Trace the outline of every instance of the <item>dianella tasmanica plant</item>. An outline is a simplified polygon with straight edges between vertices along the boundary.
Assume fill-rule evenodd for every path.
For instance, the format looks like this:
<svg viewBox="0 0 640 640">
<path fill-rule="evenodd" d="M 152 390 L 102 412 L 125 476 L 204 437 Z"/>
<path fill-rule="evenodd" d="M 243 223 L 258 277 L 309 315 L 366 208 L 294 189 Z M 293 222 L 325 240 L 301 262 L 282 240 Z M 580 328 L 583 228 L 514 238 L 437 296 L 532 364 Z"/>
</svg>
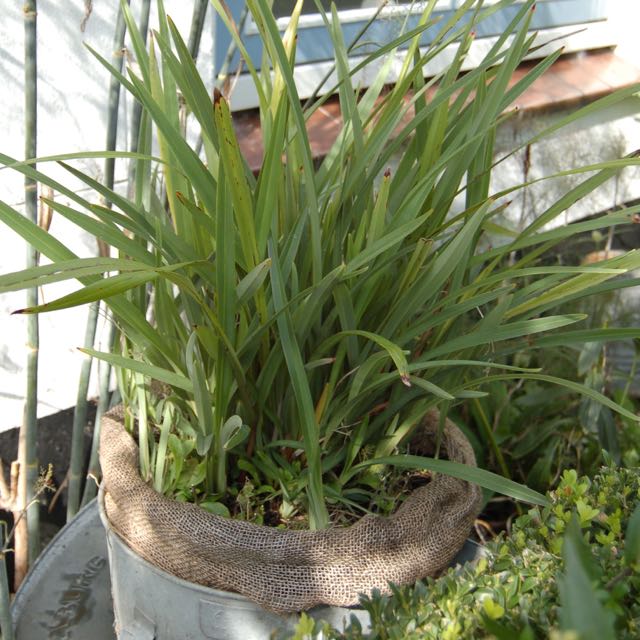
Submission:
<svg viewBox="0 0 640 640">
<path fill-rule="evenodd" d="M 511 23 L 473 70 L 460 73 L 478 24 L 513 1 L 484 4 L 470 0 L 434 27 L 435 0 L 428 1 L 418 22 L 353 67 L 335 9 L 322 14 L 334 47 L 335 77 L 303 108 L 294 81 L 299 0 L 282 35 L 266 0 L 247 0 L 247 7 L 262 39 L 263 59 L 258 71 L 220 0 L 212 0 L 221 20 L 227 24 L 258 96 L 265 160 L 255 176 L 241 153 L 227 97 L 206 87 L 178 30 L 158 1 L 159 27 L 146 47 L 126 3 L 122 4 L 136 65 L 122 74 L 94 50 L 95 55 L 142 106 L 138 152 L 101 153 L 129 159 L 135 169 L 135 190 L 127 198 L 73 167 L 74 155 L 53 158 L 113 206 L 96 205 L 26 164 L 1 155 L 1 162 L 53 188 L 69 202 L 50 202 L 55 211 L 111 246 L 118 257 L 79 259 L 60 242 L 1 204 L 0 218 L 51 260 L 53 264 L 0 277 L 2 291 L 75 278 L 82 284 L 79 291 L 26 312 L 44 312 L 105 299 L 116 320 L 120 335 L 114 353 L 89 352 L 116 366 L 129 426 L 138 435 L 141 475 L 158 490 L 216 512 L 262 519 L 273 509 L 284 524 L 302 514 L 310 527 L 325 527 L 341 513 L 384 509 L 379 500 L 394 467 L 446 472 L 532 502 L 545 503 L 543 496 L 488 472 L 407 454 L 406 444 L 426 413 L 437 408 L 443 422 L 449 408 L 482 394 L 493 381 L 528 378 L 551 384 L 569 385 L 620 412 L 626 411 L 592 389 L 513 364 L 510 356 L 526 336 L 553 331 L 567 342 L 608 339 L 607 329 L 579 332 L 584 315 L 553 312 L 560 304 L 596 293 L 603 284 L 640 265 L 637 252 L 586 266 L 540 266 L 538 257 L 575 232 L 627 223 L 636 208 L 571 226 L 547 227 L 573 204 L 637 158 L 571 170 L 592 173 L 521 232 L 487 250 L 487 238 L 499 227 L 494 218 L 509 208 L 508 193 L 491 194 L 495 133 L 519 95 L 559 57 L 560 50 L 537 63 L 513 86 L 508 82 L 535 42 L 529 30 L 533 2 L 519 3 Z M 313 158 L 305 123 L 336 92 L 345 124 L 329 153 L 318 164 Z M 635 87 L 607 97 L 557 121 L 536 140 L 639 89 Z M 448 67 L 425 81 L 426 67 L 446 50 L 455 52 Z M 356 84 L 357 73 L 366 66 L 377 74 L 366 91 Z M 191 142 L 194 133 L 203 139 L 200 155 Z M 420 45 L 427 28 L 434 34 L 427 48 Z"/>
</svg>

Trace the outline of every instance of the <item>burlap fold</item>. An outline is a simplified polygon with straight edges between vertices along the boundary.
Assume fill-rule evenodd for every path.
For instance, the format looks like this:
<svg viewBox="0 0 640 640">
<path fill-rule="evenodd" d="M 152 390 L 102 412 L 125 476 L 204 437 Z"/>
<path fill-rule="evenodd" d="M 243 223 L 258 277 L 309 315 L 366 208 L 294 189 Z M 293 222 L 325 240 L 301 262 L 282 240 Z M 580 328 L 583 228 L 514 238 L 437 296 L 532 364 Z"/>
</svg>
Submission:
<svg viewBox="0 0 640 640">
<path fill-rule="evenodd" d="M 481 495 L 477 486 L 439 473 L 427 484 L 414 490 L 391 517 L 366 516 L 351 526 L 315 531 L 286 531 L 213 515 L 192 504 L 176 502 L 158 493 L 144 482 L 139 475 L 137 445 L 124 428 L 119 413 L 112 412 L 102 417 L 100 449 L 107 517 L 113 528 L 131 548 L 152 564 L 182 579 L 219 589 L 240 593 L 267 609 L 280 613 L 299 611 L 321 604 L 345 606 L 357 604 L 359 593 L 369 593 L 374 588 L 388 593 L 388 583 L 407 584 L 439 572 L 448 565 L 465 541 L 480 507 Z M 448 459 L 475 466 L 474 454 L 466 438 L 452 422 L 447 421 L 442 440 Z M 424 420 L 424 438 L 433 439 L 437 416 L 432 412 Z"/>
</svg>

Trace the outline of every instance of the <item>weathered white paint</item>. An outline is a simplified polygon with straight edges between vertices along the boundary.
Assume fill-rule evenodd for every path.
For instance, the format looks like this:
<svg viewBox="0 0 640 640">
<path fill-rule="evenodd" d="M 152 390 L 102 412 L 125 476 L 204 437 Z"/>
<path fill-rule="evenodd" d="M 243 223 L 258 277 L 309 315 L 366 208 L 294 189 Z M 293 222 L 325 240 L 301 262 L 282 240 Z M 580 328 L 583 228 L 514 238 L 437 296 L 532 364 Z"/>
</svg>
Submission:
<svg viewBox="0 0 640 640">
<path fill-rule="evenodd" d="M 620 158 L 640 147 L 640 98 L 631 98 L 608 111 L 606 120 L 587 118 L 561 130 L 531 146 L 529 150 L 525 147 L 508 157 L 493 174 L 492 191 L 497 193 L 512 186 L 536 180 L 574 168 Z M 571 189 L 583 181 L 589 174 L 583 173 L 541 181 L 506 197 L 513 202 L 507 210 L 508 217 L 520 230 L 532 222 Z M 549 226 L 556 226 L 568 223 L 640 197 L 640 166 L 626 169 L 568 209 Z M 496 138 L 497 158 L 506 157 L 515 147 L 522 147 L 530 137 L 550 126 L 570 112 L 559 111 L 542 116 L 532 116 L 526 113 L 502 126 Z"/>
<path fill-rule="evenodd" d="M 108 74 L 82 45 L 86 41 L 104 56 L 110 58 L 117 5 L 115 0 L 60 2 L 53 0 L 38 0 L 39 88 L 38 156 L 104 148 Z M 40 386 L 40 416 L 74 405 L 81 356 L 75 348 L 83 342 L 86 309 L 41 315 Z M 21 2 L 7 2 L 3 7 L 0 34 L 0 151 L 16 158 L 23 155 L 23 27 Z M 0 295 L 0 430 L 19 425 L 23 402 L 24 320 L 9 313 L 24 305 L 24 293 Z M 564 151 L 569 147 L 577 153 L 586 148 L 595 152 L 594 157 L 611 157 L 611 150 L 640 148 L 640 133 L 637 119 L 629 113 L 612 113 L 608 115 L 612 123 L 598 123 L 532 152 L 536 160 L 530 172 L 545 171 L 573 161 Z M 612 23 L 620 43 L 619 52 L 640 64 L 640 51 L 636 46 L 635 26 L 639 23 L 640 3 L 612 0 Z M 0 273 L 17 270 L 24 265 L 25 245 L 7 229 L 0 229 Z M 74 231 L 57 215 L 50 230 L 79 255 L 93 255 L 97 249 L 92 238 Z M 4 169 L 0 171 L 0 199 L 18 208 L 22 207 L 22 178 L 17 174 Z M 186 38 L 191 18 L 191 4 L 178 0 L 164 0 L 168 11 Z M 210 60 L 205 53 L 211 49 L 211 9 L 201 47 L 204 52 L 198 64 L 206 78 L 211 74 Z M 522 159 L 516 156 L 497 179 L 496 187 L 521 178 Z M 130 130 L 126 116 L 131 100 L 123 95 L 119 145 L 124 148 Z M 541 122 L 522 122 L 513 131 L 505 128 L 501 133 L 504 143 L 517 132 L 520 136 L 539 127 Z M 102 161 L 82 160 L 76 166 L 98 179 L 102 176 Z M 74 184 L 62 169 L 50 163 L 39 167 L 70 185 Z M 591 202 L 582 213 L 604 208 L 614 203 L 613 194 L 607 193 L 596 203 Z M 630 180 L 619 185 L 618 196 L 635 197 Z M 61 285 L 47 290 L 46 299 L 51 299 L 70 289 Z M 84 32 L 80 29 L 87 5 L 93 5 Z M 118 163 L 116 178 L 122 180 L 124 167 Z M 541 194 L 548 197 L 551 192 L 547 188 Z M 540 202 L 542 197 L 534 197 L 531 202 Z M 152 24 L 158 23 L 152 14 Z"/>
<path fill-rule="evenodd" d="M 76 151 L 104 149 L 106 132 L 106 108 L 109 74 L 84 46 L 85 41 L 107 59 L 111 57 L 118 2 L 114 0 L 59 2 L 55 0 L 38 0 L 38 157 Z M 87 310 L 82 308 L 40 315 L 40 340 L 39 415 L 44 415 L 75 405 L 78 373 L 83 356 L 76 349 L 83 343 Z M 3 5 L 0 25 L 0 151 L 14 158 L 23 158 L 23 26 L 22 3 L 8 2 Z M 24 293 L 0 294 L 0 430 L 19 425 L 22 419 L 24 387 L 25 318 L 10 315 L 11 311 L 24 307 Z M 54 215 L 51 231 L 80 256 L 94 255 L 97 250 L 94 238 L 78 231 L 59 216 Z M 0 274 L 17 270 L 24 267 L 25 245 L 9 229 L 0 228 Z M 23 182 L 20 174 L 3 168 L 0 172 L 0 199 L 20 209 L 23 202 Z M 165 0 L 165 7 L 187 39 L 193 4 L 177 0 Z M 131 98 L 122 91 L 120 106 L 119 148 L 124 148 L 130 135 L 127 114 L 131 112 Z M 52 163 L 42 163 L 38 168 L 71 187 L 79 186 L 64 170 Z M 76 160 L 76 166 L 98 180 L 103 176 L 103 162 L 99 160 Z M 202 52 L 212 49 L 212 13 L 210 9 L 201 44 Z M 45 300 L 50 300 L 76 287 L 62 284 L 47 289 Z M 199 67 L 204 77 L 213 76 L 210 62 L 204 54 Z M 125 168 L 120 161 L 116 166 L 116 181 L 125 179 Z M 88 3 L 92 10 L 81 30 Z M 157 17 L 152 10 L 151 25 L 157 25 Z M 131 6 L 136 14 L 140 3 L 133 1 Z M 55 195 L 63 203 L 65 198 Z"/>
</svg>

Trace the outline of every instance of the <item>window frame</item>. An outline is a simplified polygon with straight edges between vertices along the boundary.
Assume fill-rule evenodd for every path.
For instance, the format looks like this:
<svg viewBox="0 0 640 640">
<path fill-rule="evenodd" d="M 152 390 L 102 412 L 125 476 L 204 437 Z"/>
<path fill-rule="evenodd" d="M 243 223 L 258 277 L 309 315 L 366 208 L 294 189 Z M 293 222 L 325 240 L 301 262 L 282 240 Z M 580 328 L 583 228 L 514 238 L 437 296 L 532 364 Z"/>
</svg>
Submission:
<svg viewBox="0 0 640 640">
<path fill-rule="evenodd" d="M 554 39 L 552 46 L 539 49 L 531 57 L 541 57 L 564 45 L 566 53 L 615 45 L 614 35 L 607 22 L 609 0 L 538 0 L 535 13 L 532 17 L 531 30 L 538 32 L 538 42 L 543 43 Z M 295 77 L 301 99 L 311 96 L 325 75 L 330 72 L 334 63 L 330 37 L 319 14 L 302 15 L 299 22 Z M 425 3 L 421 2 L 409 6 L 408 12 L 402 4 L 384 7 L 377 21 L 368 28 L 365 40 L 374 41 L 369 50 L 363 48 L 349 59 L 354 66 L 363 60 L 368 52 L 393 38 L 406 18 L 408 30 L 416 26 Z M 517 11 L 523 0 L 518 0 L 514 5 L 502 9 L 478 25 L 476 36 L 464 65 L 464 71 L 475 67 Z M 351 43 L 375 12 L 374 8 L 344 10 L 340 15 L 345 42 Z M 251 109 L 258 105 L 253 83 L 247 73 L 240 73 L 231 96 L 231 106 L 233 110 Z M 217 75 L 227 55 L 232 39 L 217 16 L 214 22 L 214 71 Z M 255 66 L 259 69 L 262 56 L 262 46 L 256 25 L 249 17 L 242 28 L 243 42 Z M 425 76 L 433 76 L 445 68 L 452 58 L 456 47 L 452 46 L 425 67 Z M 464 0 L 438 0 L 433 15 L 447 19 Z M 353 81 L 366 87 L 382 63 L 357 73 Z M 240 22 L 245 0 L 227 0 L 227 6 L 236 23 Z M 426 49 L 439 28 L 436 24 L 422 35 L 422 49 Z M 228 70 L 232 74 L 239 62 L 237 51 Z M 288 21 L 287 17 L 278 19 L 278 25 L 283 33 Z M 499 0 L 484 0 L 487 6 Z M 388 81 L 394 82 L 393 70 Z M 324 86 L 329 88 L 333 78 Z"/>
</svg>

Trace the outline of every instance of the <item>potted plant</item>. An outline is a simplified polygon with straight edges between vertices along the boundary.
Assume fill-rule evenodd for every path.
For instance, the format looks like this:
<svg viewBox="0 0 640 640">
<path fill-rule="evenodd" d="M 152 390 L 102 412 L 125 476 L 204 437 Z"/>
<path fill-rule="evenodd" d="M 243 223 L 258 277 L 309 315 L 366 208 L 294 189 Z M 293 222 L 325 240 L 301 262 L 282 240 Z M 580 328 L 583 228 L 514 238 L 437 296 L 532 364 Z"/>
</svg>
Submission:
<svg viewBox="0 0 640 640">
<path fill-rule="evenodd" d="M 3 290 L 78 278 L 81 290 L 24 312 L 43 312 L 105 299 L 121 334 L 114 353 L 87 352 L 116 366 L 123 404 L 102 423 L 103 500 L 113 563 L 114 588 L 119 627 L 138 637 L 176 637 L 192 623 L 204 637 L 262 637 L 277 619 L 232 593 L 223 594 L 183 579 L 248 595 L 267 609 L 282 613 L 321 604 L 356 604 L 358 592 L 440 571 L 457 552 L 481 506 L 478 485 L 544 506 L 546 498 L 509 480 L 475 468 L 473 451 L 461 430 L 446 417 L 449 407 L 482 394 L 487 383 L 519 377 L 563 385 L 573 384 L 511 363 L 508 355 L 531 335 L 565 328 L 584 319 L 583 315 L 550 312 L 570 299 L 592 294 L 603 283 L 639 265 L 636 252 L 581 267 L 537 266 L 539 253 L 588 225 L 598 229 L 629 221 L 629 211 L 549 232 L 542 228 L 623 166 L 610 162 L 517 235 L 494 222 L 508 206 L 507 193 L 490 195 L 494 133 L 516 97 L 558 58 L 560 50 L 537 64 L 512 88 L 508 81 L 535 41 L 527 32 L 534 3 L 520 4 L 512 23 L 473 71 L 459 73 L 477 24 L 513 2 L 467 2 L 443 24 L 425 52 L 419 46 L 435 3 L 429 2 L 416 26 L 367 57 L 367 65 L 380 64 L 376 79 L 365 92 L 357 88 L 336 14 L 324 17 L 335 48 L 337 81 L 323 96 L 302 108 L 293 75 L 300 1 L 282 38 L 266 0 L 246 2 L 262 37 L 264 62 L 257 72 L 222 4 L 213 0 L 221 19 L 226 21 L 257 89 L 265 153 L 261 170 L 255 177 L 242 156 L 226 98 L 216 89 L 212 101 L 180 35 L 158 1 L 160 26 L 147 51 L 126 3 L 122 2 L 137 65 L 126 78 L 95 53 L 143 107 L 138 153 L 110 153 L 136 163 L 134 197 L 126 198 L 56 157 L 70 173 L 100 194 L 111 206 L 96 205 L 39 172 L 2 155 L 1 161 L 64 194 L 73 204 L 49 201 L 50 207 L 116 249 L 119 257 L 79 259 L 58 241 L 2 204 L 0 218 L 51 260 L 53 264 L 0 277 Z M 305 120 L 337 90 L 345 125 L 332 149 L 316 168 L 310 149 Z M 453 62 L 427 83 L 425 65 L 454 45 Z M 591 389 L 578 389 L 623 414 L 626 410 Z M 168 584 L 192 589 L 188 597 L 165 595 Z M 495 232 L 508 236 L 504 244 L 486 245 Z M 235 629 L 226 628 L 226 615 L 241 619 Z M 192 142 L 194 132 L 202 139 L 202 158 Z M 566 341 L 585 339 L 574 331 L 564 331 Z M 135 570 L 130 561 L 131 548 L 141 557 Z M 607 339 L 605 329 L 594 331 L 593 340 Z M 137 583 L 138 570 L 151 580 Z"/>
</svg>

